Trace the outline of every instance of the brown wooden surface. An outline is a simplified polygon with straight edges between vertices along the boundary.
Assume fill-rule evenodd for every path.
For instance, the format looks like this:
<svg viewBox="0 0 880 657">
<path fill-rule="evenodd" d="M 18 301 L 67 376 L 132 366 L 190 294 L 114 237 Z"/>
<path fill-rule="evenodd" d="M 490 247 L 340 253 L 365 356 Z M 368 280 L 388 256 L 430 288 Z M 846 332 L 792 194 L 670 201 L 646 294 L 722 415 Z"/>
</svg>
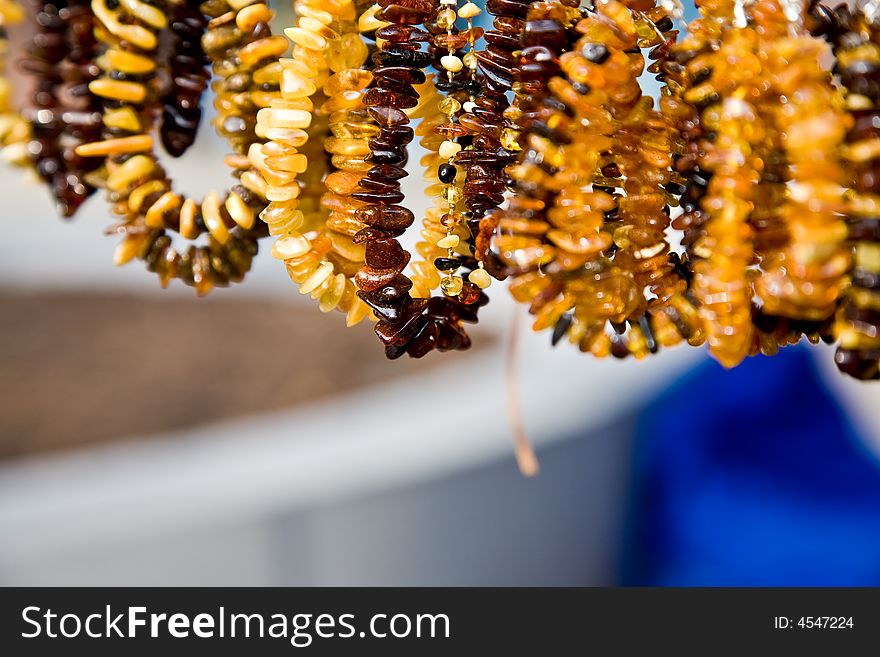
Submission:
<svg viewBox="0 0 880 657">
<path fill-rule="evenodd" d="M 52 293 L 31 294 L 0 291 L 0 458 L 158 432 L 293 406 L 401 376 L 410 376 L 426 368 L 459 361 L 465 354 L 432 354 L 418 362 L 406 358 L 388 362 L 368 324 L 346 330 L 341 313 L 323 315 L 313 307 L 278 302 L 222 299 L 222 291 L 202 300 L 175 297 Z"/>
</svg>

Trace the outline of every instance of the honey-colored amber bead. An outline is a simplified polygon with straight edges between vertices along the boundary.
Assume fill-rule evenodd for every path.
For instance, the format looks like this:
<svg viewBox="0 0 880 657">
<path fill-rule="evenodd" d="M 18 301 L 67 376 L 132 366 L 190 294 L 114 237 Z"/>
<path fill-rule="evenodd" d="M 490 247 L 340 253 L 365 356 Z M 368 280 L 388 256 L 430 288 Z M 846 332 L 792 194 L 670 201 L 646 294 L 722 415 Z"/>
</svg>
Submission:
<svg viewBox="0 0 880 657">
<path fill-rule="evenodd" d="M 152 204 L 145 214 L 144 222 L 148 227 L 160 229 L 165 227 L 165 214 L 178 208 L 181 204 L 181 200 L 180 196 L 172 192 L 168 191 L 161 196 L 156 202 Z"/>
<path fill-rule="evenodd" d="M 285 53 L 288 47 L 287 40 L 281 36 L 272 36 L 252 42 L 240 48 L 238 52 L 238 57 L 242 64 L 250 66 L 267 59 L 276 59 Z"/>
<path fill-rule="evenodd" d="M 179 232 L 183 238 L 191 240 L 196 238 L 200 233 L 197 222 L 198 206 L 194 200 L 190 199 L 186 199 L 182 204 L 179 215 Z"/>
<path fill-rule="evenodd" d="M 127 41 L 133 45 L 144 50 L 154 50 L 157 45 L 157 39 L 154 33 L 141 25 L 124 23 L 117 19 L 117 14 L 108 8 L 105 0 L 92 0 L 91 4 L 92 12 L 100 21 L 103 27 L 112 34 L 122 40 Z"/>
<path fill-rule="evenodd" d="M 126 131 L 127 132 L 137 133 L 143 130 L 143 125 L 139 116 L 130 106 L 126 106 L 118 108 L 106 108 L 102 117 L 103 124 L 108 128 Z"/>
<path fill-rule="evenodd" d="M 335 72 L 343 71 L 349 69 L 359 69 L 367 58 L 369 53 L 367 46 L 359 34 L 349 33 L 329 43 L 325 57 L 329 68 Z"/>
<path fill-rule="evenodd" d="M 89 143 L 78 145 L 75 150 L 76 154 L 82 157 L 94 157 L 132 153 L 147 152 L 151 150 L 153 145 L 152 138 L 148 135 L 137 135 L 129 137 L 124 137 Z"/>
<path fill-rule="evenodd" d="M 327 261 L 322 261 L 316 268 L 300 285 L 299 290 L 300 294 L 308 294 L 324 283 L 333 273 L 333 264 Z"/>
<path fill-rule="evenodd" d="M 153 171 L 155 167 L 155 162 L 151 158 L 144 155 L 135 155 L 126 161 L 121 165 L 109 173 L 106 183 L 107 188 L 112 191 L 121 191 L 129 185 L 139 180 L 147 178 Z"/>
<path fill-rule="evenodd" d="M 244 201 L 240 195 L 235 192 L 231 192 L 227 197 L 224 205 L 230 216 L 237 225 L 246 230 L 252 229 L 256 219 L 256 215 L 253 209 Z"/>
<path fill-rule="evenodd" d="M 123 102 L 136 103 L 142 103 L 146 97 L 146 89 L 142 84 L 135 82 L 117 80 L 113 80 L 108 78 L 100 78 L 89 83 L 88 88 L 94 95 Z"/>
<path fill-rule="evenodd" d="M 102 56 L 98 58 L 96 63 L 105 71 L 114 70 L 129 74 L 138 75 L 144 75 L 153 72 L 156 67 L 155 62 L 149 58 L 126 50 L 122 50 L 115 48 L 109 48 Z"/>
<path fill-rule="evenodd" d="M 154 28 L 158 30 L 164 29 L 168 24 L 168 20 L 165 14 L 158 8 L 137 0 L 119 0 L 119 3 L 133 16 Z"/>
<path fill-rule="evenodd" d="M 146 197 L 166 191 L 166 182 L 159 180 L 151 180 L 137 187 L 129 194 L 127 204 L 130 211 L 135 213 L 140 212 Z"/>
<path fill-rule="evenodd" d="M 311 242 L 304 236 L 299 234 L 283 236 L 276 240 L 272 248 L 272 256 L 277 259 L 286 260 L 298 257 L 308 253 L 311 247 Z"/>
<path fill-rule="evenodd" d="M 293 109 L 263 108 L 257 112 L 257 119 L 260 123 L 274 128 L 289 129 L 299 129 L 308 128 L 311 122 L 311 114 L 304 110 Z"/>
<path fill-rule="evenodd" d="M 212 191 L 205 196 L 201 204 L 201 210 L 204 223 L 212 237 L 221 245 L 226 243 L 230 239 L 229 231 L 222 217 L 220 209 L 221 204 L 218 194 Z"/>
<path fill-rule="evenodd" d="M 318 34 L 299 27 L 293 27 L 284 29 L 285 35 L 295 44 L 314 51 L 320 51 L 327 47 L 327 40 Z"/>
<path fill-rule="evenodd" d="M 142 257 L 148 245 L 148 235 L 144 234 L 127 234 L 124 239 L 120 242 L 115 251 L 113 261 L 116 266 L 120 266 L 126 264 L 134 259 Z"/>
<path fill-rule="evenodd" d="M 237 12 L 235 19 L 237 27 L 244 32 L 251 31 L 258 23 L 270 23 L 275 13 L 265 4 L 259 4 L 254 4 L 244 7 Z"/>
</svg>

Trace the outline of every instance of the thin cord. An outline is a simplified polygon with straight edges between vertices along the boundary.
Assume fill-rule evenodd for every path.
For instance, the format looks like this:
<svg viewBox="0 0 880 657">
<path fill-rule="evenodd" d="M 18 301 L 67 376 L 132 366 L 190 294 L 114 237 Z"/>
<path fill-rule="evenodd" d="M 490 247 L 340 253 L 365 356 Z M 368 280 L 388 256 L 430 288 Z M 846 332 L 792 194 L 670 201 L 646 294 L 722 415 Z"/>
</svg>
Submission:
<svg viewBox="0 0 880 657">
<path fill-rule="evenodd" d="M 533 477 L 538 474 L 540 466 L 532 445 L 525 430 L 523 418 L 519 387 L 519 355 L 518 351 L 519 341 L 519 313 L 513 312 L 512 317 L 511 329 L 508 342 L 506 358 L 507 363 L 506 384 L 508 419 L 513 433 L 515 458 L 521 474 L 525 477 Z"/>
</svg>

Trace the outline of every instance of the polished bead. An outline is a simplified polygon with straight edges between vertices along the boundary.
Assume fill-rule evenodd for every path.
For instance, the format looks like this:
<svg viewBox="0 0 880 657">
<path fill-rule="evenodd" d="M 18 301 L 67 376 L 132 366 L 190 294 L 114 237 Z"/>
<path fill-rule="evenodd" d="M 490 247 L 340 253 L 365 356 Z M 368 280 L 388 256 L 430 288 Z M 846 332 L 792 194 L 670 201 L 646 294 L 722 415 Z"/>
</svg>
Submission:
<svg viewBox="0 0 880 657">
<path fill-rule="evenodd" d="M 451 159 L 462 149 L 461 145 L 455 142 L 447 140 L 442 143 L 439 148 L 438 151 L 439 156 L 443 159 Z"/>
<path fill-rule="evenodd" d="M 461 109 L 461 103 L 453 97 L 445 97 L 438 105 L 438 109 L 445 114 L 449 115 L 453 115 Z"/>
<path fill-rule="evenodd" d="M 456 12 L 448 7 L 445 7 L 439 11 L 436 18 L 436 22 L 438 27 L 445 30 L 454 26 L 456 19 Z"/>
<path fill-rule="evenodd" d="M 461 59 L 454 55 L 446 55 L 441 58 L 441 64 L 445 70 L 455 73 L 461 71 L 463 67 L 463 63 Z"/>
<path fill-rule="evenodd" d="M 479 268 L 472 271 L 468 276 L 468 280 L 476 285 L 481 289 L 487 289 L 491 284 L 491 278 L 484 268 Z"/>
<path fill-rule="evenodd" d="M 442 278 L 440 286 L 442 291 L 446 296 L 455 297 L 462 291 L 463 283 L 463 279 L 458 276 L 450 276 Z"/>
<path fill-rule="evenodd" d="M 450 183 L 454 181 L 456 177 L 457 171 L 456 167 L 452 165 L 448 164 L 442 164 L 438 169 L 438 177 L 441 182 L 446 183 Z"/>
<path fill-rule="evenodd" d="M 458 12 L 458 16 L 464 19 L 471 19 L 483 13 L 479 6 L 472 2 L 468 2 L 460 8 Z"/>
<path fill-rule="evenodd" d="M 460 239 L 457 235 L 451 234 L 444 237 L 437 241 L 437 246 L 441 248 L 448 249 L 455 248 L 460 243 Z"/>
</svg>

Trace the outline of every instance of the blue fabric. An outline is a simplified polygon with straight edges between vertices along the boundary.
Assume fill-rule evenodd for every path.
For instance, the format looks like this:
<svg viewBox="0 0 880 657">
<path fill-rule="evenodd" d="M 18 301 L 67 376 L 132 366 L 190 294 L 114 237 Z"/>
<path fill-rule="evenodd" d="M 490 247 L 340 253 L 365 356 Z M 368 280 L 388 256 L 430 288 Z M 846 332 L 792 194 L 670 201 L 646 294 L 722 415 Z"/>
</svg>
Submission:
<svg viewBox="0 0 880 657">
<path fill-rule="evenodd" d="M 786 348 L 776 358 L 754 357 L 730 372 L 708 360 L 670 388 L 647 408 L 639 421 L 634 465 L 635 485 L 623 583 L 654 586 L 737 585 L 880 585 L 880 468 L 874 455 L 864 446 L 831 394 L 822 385 L 806 348 Z"/>
</svg>

